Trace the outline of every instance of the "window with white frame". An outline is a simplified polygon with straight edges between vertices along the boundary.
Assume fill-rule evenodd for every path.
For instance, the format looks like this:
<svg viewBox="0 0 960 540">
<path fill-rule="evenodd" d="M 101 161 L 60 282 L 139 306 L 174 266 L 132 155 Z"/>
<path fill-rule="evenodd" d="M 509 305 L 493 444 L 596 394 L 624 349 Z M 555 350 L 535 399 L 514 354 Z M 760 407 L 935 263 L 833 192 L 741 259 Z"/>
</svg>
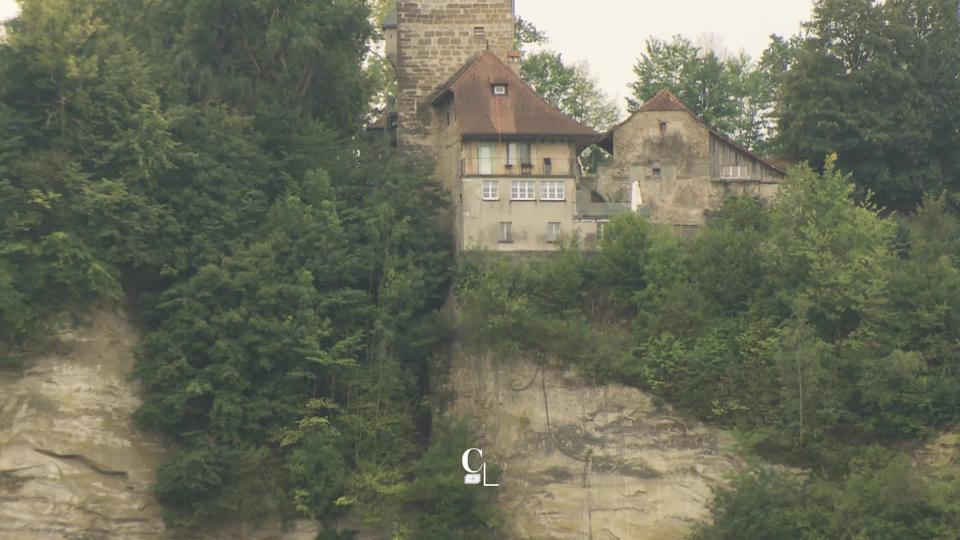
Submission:
<svg viewBox="0 0 960 540">
<path fill-rule="evenodd" d="M 748 179 L 750 176 L 750 165 L 728 165 L 721 168 L 721 178 L 728 179 Z"/>
<path fill-rule="evenodd" d="M 513 180 L 511 187 L 511 200 L 535 200 L 535 181 L 517 180 Z"/>
<path fill-rule="evenodd" d="M 498 200 L 499 196 L 499 182 L 496 180 L 484 180 L 482 186 L 482 196 L 483 200 Z"/>
<path fill-rule="evenodd" d="M 560 222 L 550 222 L 547 224 L 546 237 L 546 241 L 550 243 L 555 243 L 560 241 L 560 229 L 561 225 Z"/>
<path fill-rule="evenodd" d="M 541 192 L 540 196 L 541 200 L 552 201 L 563 201 L 565 198 L 565 187 L 563 181 L 541 181 Z"/>
<path fill-rule="evenodd" d="M 499 242 L 505 243 L 508 242 L 512 242 L 512 222 L 499 222 Z"/>
</svg>

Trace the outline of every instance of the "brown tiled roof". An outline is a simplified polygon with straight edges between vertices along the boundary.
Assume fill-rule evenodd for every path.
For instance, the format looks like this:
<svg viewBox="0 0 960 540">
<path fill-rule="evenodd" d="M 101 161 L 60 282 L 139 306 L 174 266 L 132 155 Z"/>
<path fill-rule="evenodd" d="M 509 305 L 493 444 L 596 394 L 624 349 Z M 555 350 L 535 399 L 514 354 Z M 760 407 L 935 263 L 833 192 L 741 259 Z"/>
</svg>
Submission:
<svg viewBox="0 0 960 540">
<path fill-rule="evenodd" d="M 661 90 L 656 96 L 645 102 L 636 112 L 663 111 L 680 111 L 692 113 L 679 99 L 667 90 Z"/>
<path fill-rule="evenodd" d="M 667 90 L 661 90 L 657 95 L 647 101 L 624 121 L 610 129 L 599 143 L 603 148 L 612 153 L 612 140 L 613 134 L 616 130 L 630 121 L 635 115 L 646 112 L 671 111 L 687 112 L 694 120 L 707 129 L 715 136 L 754 159 L 785 175 L 786 168 L 778 161 L 763 158 L 756 155 L 745 147 L 718 130 L 711 127 L 706 124 L 674 95 Z"/>
<path fill-rule="evenodd" d="M 454 99 L 455 114 L 463 137 L 499 137 L 503 136 L 524 137 L 552 137 L 577 139 L 585 141 L 595 139 L 598 135 L 594 130 L 579 123 L 545 101 L 507 65 L 491 52 L 484 52 L 466 64 L 431 97 L 430 102 L 436 106 L 452 95 Z M 495 96 L 491 87 L 496 84 L 507 84 L 507 95 Z"/>
</svg>

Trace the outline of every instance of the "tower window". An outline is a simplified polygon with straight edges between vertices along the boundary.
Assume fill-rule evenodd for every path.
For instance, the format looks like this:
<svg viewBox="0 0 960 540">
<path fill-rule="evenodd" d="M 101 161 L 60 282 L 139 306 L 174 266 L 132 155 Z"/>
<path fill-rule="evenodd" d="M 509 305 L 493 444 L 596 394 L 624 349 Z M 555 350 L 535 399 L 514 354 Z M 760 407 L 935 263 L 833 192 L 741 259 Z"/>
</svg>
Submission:
<svg viewBox="0 0 960 540">
<path fill-rule="evenodd" d="M 662 168 L 660 163 L 658 162 L 657 162 L 653 164 L 652 169 L 652 176 L 655 178 L 661 178 L 662 176 Z"/>
<path fill-rule="evenodd" d="M 474 36 L 480 38 L 481 38 L 485 36 L 485 28 L 482 26 L 476 26 L 473 28 Z"/>
<path fill-rule="evenodd" d="M 494 95 L 501 96 L 506 95 L 507 93 L 507 86 L 504 84 L 496 84 L 494 85 L 493 86 L 493 91 Z"/>
<path fill-rule="evenodd" d="M 659 122 L 659 127 L 661 135 L 666 135 L 668 126 L 667 122 L 663 121 Z"/>
</svg>

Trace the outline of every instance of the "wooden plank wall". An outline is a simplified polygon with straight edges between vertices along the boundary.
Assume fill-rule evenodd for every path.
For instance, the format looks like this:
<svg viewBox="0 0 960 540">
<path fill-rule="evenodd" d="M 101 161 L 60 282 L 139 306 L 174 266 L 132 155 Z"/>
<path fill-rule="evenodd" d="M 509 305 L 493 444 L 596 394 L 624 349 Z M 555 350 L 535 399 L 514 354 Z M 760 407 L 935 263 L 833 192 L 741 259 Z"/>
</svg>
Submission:
<svg viewBox="0 0 960 540">
<path fill-rule="evenodd" d="M 782 179 L 783 175 L 771 167 L 751 157 L 746 153 L 711 133 L 710 138 L 710 175 L 712 179 L 721 179 L 722 166 L 739 165 L 747 165 L 751 167 L 750 180 L 777 180 Z"/>
</svg>

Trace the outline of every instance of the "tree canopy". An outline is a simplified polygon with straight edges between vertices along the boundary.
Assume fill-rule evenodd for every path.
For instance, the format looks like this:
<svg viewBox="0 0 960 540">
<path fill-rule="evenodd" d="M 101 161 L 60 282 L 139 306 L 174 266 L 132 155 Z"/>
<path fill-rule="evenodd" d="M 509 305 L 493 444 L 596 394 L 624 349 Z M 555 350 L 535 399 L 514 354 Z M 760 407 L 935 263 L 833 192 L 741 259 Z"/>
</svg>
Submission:
<svg viewBox="0 0 960 540">
<path fill-rule="evenodd" d="M 432 165 L 365 141 L 361 131 L 372 88 L 364 63 L 372 30 L 368 3 L 361 0 L 325 0 L 306 3 L 163 0 L 134 11 L 111 0 L 25 0 L 0 49 L 0 281 L 0 337 L 5 365 L 14 365 L 55 324 L 56 316 L 103 296 L 128 301 L 145 333 L 135 361 L 144 402 L 135 415 L 140 427 L 164 434 L 177 448 L 158 471 L 154 490 L 171 527 L 196 527 L 220 517 L 308 517 L 326 522 L 352 509 L 380 517 L 383 529 L 459 531 L 468 526 L 456 520 L 480 499 L 452 499 L 441 517 L 424 511 L 445 494 L 407 489 L 411 480 L 430 481 L 418 459 L 432 444 L 462 444 L 464 429 L 439 427 L 434 438 L 428 396 L 435 343 L 445 334 L 438 310 L 445 301 L 453 264 L 451 235 L 444 221 L 448 196 L 432 178 Z M 479 516 L 467 529 L 478 535 L 498 525 L 491 509 L 475 508 Z M 434 481 L 450 482 L 447 470 Z"/>
<path fill-rule="evenodd" d="M 792 61 L 784 74 L 776 108 L 778 127 L 777 147 L 784 157 L 820 165 L 825 154 L 838 153 L 838 167 L 855 173 L 861 198 L 872 191 L 878 204 L 895 210 L 912 210 L 926 194 L 960 190 L 960 129 L 960 111 L 955 105 L 960 99 L 960 23 L 956 2 L 949 0 L 892 0 L 887 2 L 820 0 L 815 4 L 812 20 L 805 25 L 804 36 L 792 45 Z"/>
</svg>

